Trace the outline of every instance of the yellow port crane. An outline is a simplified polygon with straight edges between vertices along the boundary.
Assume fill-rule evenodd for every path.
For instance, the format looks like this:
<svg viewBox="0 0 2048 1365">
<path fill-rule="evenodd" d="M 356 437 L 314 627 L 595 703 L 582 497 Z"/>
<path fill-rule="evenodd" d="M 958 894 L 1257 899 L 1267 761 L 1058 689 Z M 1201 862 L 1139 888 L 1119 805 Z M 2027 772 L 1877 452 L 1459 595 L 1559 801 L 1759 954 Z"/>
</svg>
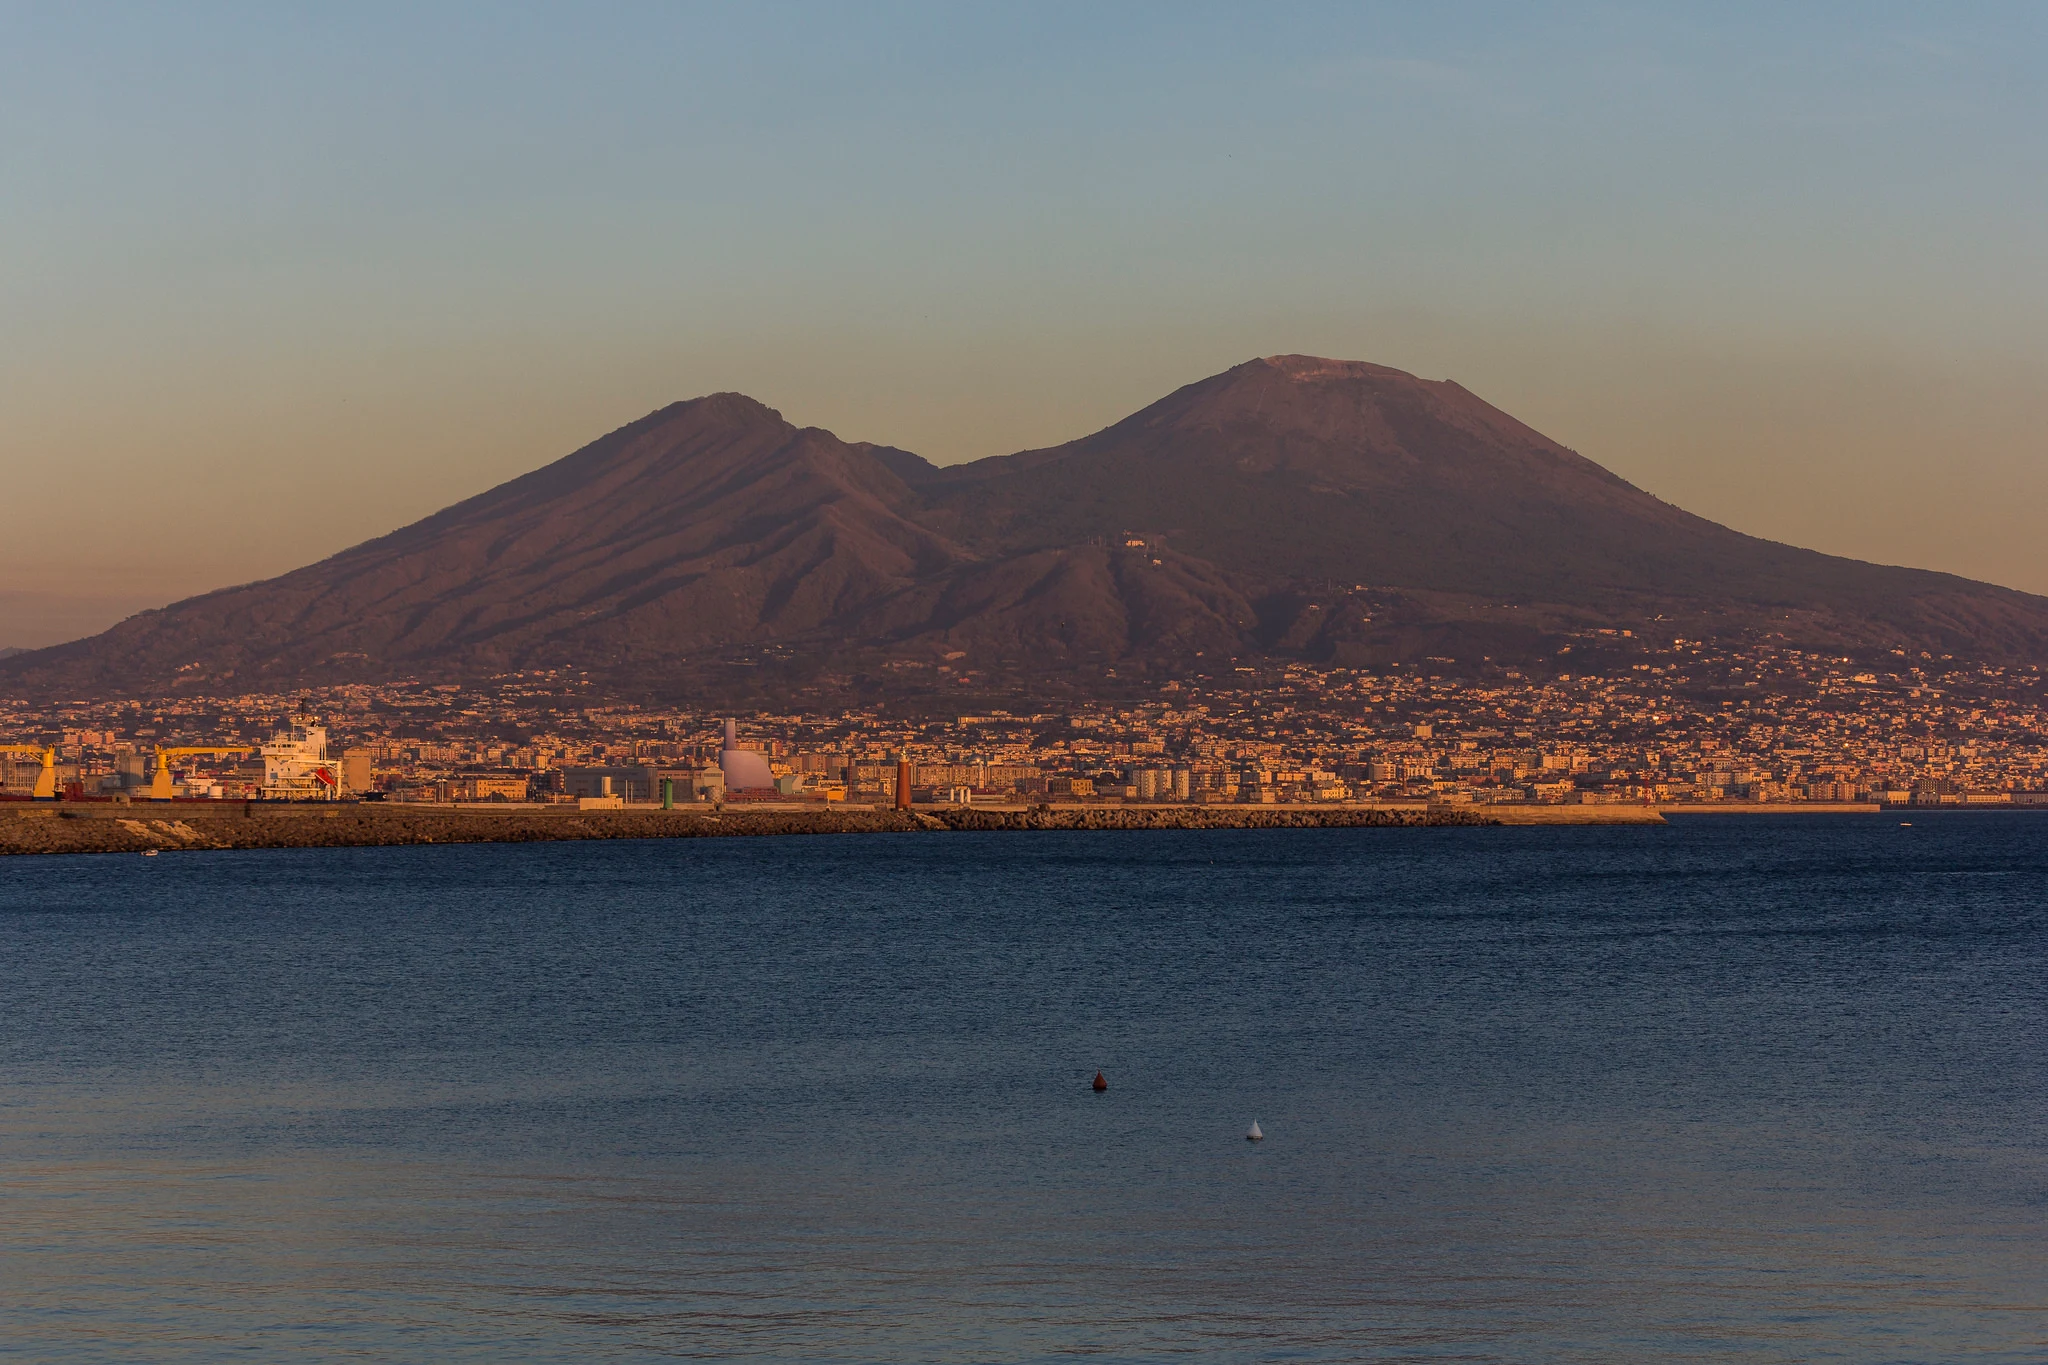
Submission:
<svg viewBox="0 0 2048 1365">
<path fill-rule="evenodd" d="M 149 793 L 149 799 L 169 801 L 175 797 L 171 763 L 181 757 L 197 755 L 244 755 L 256 751 L 257 745 L 237 746 L 180 746 L 156 749 L 157 762 Z"/>
<path fill-rule="evenodd" d="M 41 745 L 8 744 L 0 746 L 0 753 L 38 755 L 41 761 L 41 770 L 36 780 L 32 794 L 37 799 L 51 799 L 56 796 L 55 773 L 55 752 L 53 747 Z"/>
</svg>

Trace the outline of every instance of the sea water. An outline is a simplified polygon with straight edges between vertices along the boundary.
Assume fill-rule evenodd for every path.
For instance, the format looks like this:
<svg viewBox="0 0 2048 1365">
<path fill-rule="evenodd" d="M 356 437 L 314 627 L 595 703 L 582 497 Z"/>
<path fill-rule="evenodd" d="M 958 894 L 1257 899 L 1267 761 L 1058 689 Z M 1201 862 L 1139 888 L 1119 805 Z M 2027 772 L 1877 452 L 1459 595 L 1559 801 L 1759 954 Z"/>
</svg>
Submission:
<svg viewBox="0 0 2048 1365">
<path fill-rule="evenodd" d="M 583 1360 L 648 1356 L 844 1360 L 1153 1359 L 1507 1361 L 2036 1361 L 2048 1356 L 2048 814 L 1690 818 L 1663 827 L 849 836 L 12 859 L 0 864 L 0 1355 L 30 1359 Z"/>
</svg>

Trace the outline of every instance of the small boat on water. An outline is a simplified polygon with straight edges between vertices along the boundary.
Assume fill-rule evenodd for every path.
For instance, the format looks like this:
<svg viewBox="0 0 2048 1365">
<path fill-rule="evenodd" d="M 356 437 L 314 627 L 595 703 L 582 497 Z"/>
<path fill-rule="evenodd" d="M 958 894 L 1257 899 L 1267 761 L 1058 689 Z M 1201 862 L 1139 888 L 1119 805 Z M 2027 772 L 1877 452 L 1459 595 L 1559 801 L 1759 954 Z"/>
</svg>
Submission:
<svg viewBox="0 0 2048 1365">
<path fill-rule="evenodd" d="M 143 851 L 142 856 L 151 857 L 158 856 L 159 850 L 151 848 Z"/>
<path fill-rule="evenodd" d="M 1264 1135 L 1258 1122 L 1254 1119 L 1246 1135 L 1248 1141 L 1257 1142 L 1263 1140 Z"/>
</svg>

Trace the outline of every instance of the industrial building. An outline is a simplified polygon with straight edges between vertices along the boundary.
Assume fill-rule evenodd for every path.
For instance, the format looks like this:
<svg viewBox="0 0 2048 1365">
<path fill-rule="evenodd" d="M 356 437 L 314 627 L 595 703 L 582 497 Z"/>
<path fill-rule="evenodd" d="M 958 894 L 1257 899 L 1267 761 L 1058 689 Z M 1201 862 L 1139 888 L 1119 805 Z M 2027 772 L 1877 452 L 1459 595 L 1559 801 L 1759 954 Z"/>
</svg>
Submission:
<svg viewBox="0 0 2048 1365">
<path fill-rule="evenodd" d="M 723 799 L 727 788 L 725 774 L 720 768 L 695 768 L 635 765 L 627 766 L 571 767 L 560 769 L 560 794 L 579 799 L 616 797 L 628 802 L 648 802 L 662 800 L 662 783 L 670 781 L 672 799 L 677 802 L 711 802 Z"/>
</svg>

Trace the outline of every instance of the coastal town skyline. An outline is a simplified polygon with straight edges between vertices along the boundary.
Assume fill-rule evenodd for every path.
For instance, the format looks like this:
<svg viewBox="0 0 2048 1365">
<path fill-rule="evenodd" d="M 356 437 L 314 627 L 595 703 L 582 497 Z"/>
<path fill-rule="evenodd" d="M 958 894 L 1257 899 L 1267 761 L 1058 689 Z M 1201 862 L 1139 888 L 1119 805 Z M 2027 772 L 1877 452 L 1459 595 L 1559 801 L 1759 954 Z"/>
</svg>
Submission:
<svg viewBox="0 0 2048 1365">
<path fill-rule="evenodd" d="M 1678 639 L 1581 672 L 1457 679 L 1421 668 L 1369 672 L 1295 665 L 1158 685 L 1111 701 L 1085 700 L 1038 712 L 928 694 L 852 711 L 744 713 L 739 744 L 768 758 L 776 787 L 745 794 L 753 800 L 891 805 L 900 758 L 920 804 L 1158 803 L 1308 805 L 1385 802 L 1484 807 L 1521 804 L 1842 805 L 1955 808 L 2048 807 L 2048 723 L 2039 670 L 1897 654 L 1883 665 L 1766 644 L 1732 650 Z M 666 779 L 683 802 L 728 799 L 718 771 L 722 727 L 735 713 L 592 697 L 589 679 L 536 674 L 481 686 L 414 682 L 262 695 L 0 709 L 0 729 L 52 747 L 60 784 L 76 797 L 149 800 L 157 749 L 259 743 L 298 713 L 319 718 L 351 796 L 433 803 L 546 803 L 615 796 L 626 803 L 657 803 Z M 261 794 L 263 762 L 246 754 L 178 758 L 177 795 L 191 799 L 248 799 Z M 24 797 L 41 769 L 35 753 L 9 758 L 4 790 Z"/>
</svg>

